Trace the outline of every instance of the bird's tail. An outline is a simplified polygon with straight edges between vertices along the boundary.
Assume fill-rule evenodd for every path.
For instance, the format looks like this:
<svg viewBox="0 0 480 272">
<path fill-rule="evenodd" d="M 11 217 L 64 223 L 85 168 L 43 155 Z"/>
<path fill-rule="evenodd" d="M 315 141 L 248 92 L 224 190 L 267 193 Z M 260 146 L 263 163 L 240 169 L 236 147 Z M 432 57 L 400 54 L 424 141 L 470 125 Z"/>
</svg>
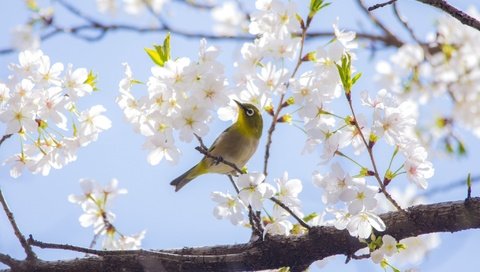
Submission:
<svg viewBox="0 0 480 272">
<path fill-rule="evenodd" d="M 171 181 L 170 185 L 175 186 L 175 192 L 177 192 L 188 183 L 203 173 L 200 168 L 200 164 L 197 164 L 189 170 L 187 171 L 183 174 Z"/>
</svg>

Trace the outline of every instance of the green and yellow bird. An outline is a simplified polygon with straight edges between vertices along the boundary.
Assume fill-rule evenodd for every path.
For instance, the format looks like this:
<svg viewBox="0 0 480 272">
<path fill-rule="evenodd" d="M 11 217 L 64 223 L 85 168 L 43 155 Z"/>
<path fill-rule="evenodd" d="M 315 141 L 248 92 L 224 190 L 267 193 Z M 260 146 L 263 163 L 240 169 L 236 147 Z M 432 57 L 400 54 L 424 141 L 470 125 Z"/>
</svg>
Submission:
<svg viewBox="0 0 480 272">
<path fill-rule="evenodd" d="M 210 155 L 221 158 L 236 165 L 237 167 L 242 168 L 256 151 L 262 133 L 263 125 L 263 120 L 260 111 L 253 105 L 249 103 L 241 103 L 235 100 L 238 106 L 238 117 L 236 122 L 221 133 L 211 146 L 208 151 Z M 224 174 L 235 173 L 231 166 L 217 162 L 213 159 L 205 156 L 201 161 L 185 173 L 173 180 L 170 184 L 175 187 L 175 191 L 179 191 L 184 186 L 198 176 L 208 173 L 217 173 Z"/>
</svg>

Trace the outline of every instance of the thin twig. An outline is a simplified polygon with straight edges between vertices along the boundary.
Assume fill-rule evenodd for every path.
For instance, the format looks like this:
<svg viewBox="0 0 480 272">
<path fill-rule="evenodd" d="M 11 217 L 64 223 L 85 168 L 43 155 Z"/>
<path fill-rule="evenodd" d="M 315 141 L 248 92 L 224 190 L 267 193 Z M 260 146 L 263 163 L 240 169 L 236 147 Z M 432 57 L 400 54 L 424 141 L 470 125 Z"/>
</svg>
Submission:
<svg viewBox="0 0 480 272">
<path fill-rule="evenodd" d="M 161 15 L 161 14 L 155 12 L 155 11 L 152 6 L 149 2 L 148 0 L 142 0 L 147 9 L 148 12 L 160 22 L 160 24 L 166 28 L 170 28 L 168 23 L 165 21 Z"/>
<path fill-rule="evenodd" d="M 427 191 L 423 194 L 422 195 L 426 197 L 429 197 L 438 193 L 442 193 L 458 188 L 463 188 L 465 185 L 465 180 L 463 177 L 462 179 L 452 182 L 450 182 L 442 186 L 438 186 L 431 189 Z M 478 176 L 471 176 L 471 180 L 472 184 L 475 182 L 480 182 L 480 175 L 476 175 Z"/>
<path fill-rule="evenodd" d="M 198 3 L 196 1 L 190 0 L 175 0 L 175 2 L 177 2 L 181 3 L 185 5 L 187 5 L 194 8 L 199 9 L 209 10 L 214 8 L 215 6 L 213 5 Z"/>
<path fill-rule="evenodd" d="M 39 241 L 34 239 L 32 235 L 30 235 L 28 239 L 28 243 L 33 246 L 35 246 L 44 249 L 58 249 L 74 251 L 83 253 L 96 255 L 100 256 L 104 255 L 106 251 L 89 248 L 80 247 L 67 244 L 61 244 L 47 243 Z"/>
<path fill-rule="evenodd" d="M 282 208 L 295 218 L 300 225 L 305 228 L 309 230 L 311 229 L 311 225 L 310 227 L 304 220 L 299 217 L 286 205 L 278 199 L 274 197 L 272 197 L 269 199 Z"/>
<path fill-rule="evenodd" d="M 26 239 L 20 231 L 17 225 L 13 214 L 9 208 L 7 203 L 4 197 L 1 188 L 0 191 L 0 203 L 2 204 L 3 208 L 4 211 L 14 231 L 15 235 L 18 239 L 26 254 L 28 262 L 29 261 L 33 261 L 37 259 L 36 255 L 32 250 L 31 246 L 27 243 Z"/>
<path fill-rule="evenodd" d="M 0 140 L 0 147 L 2 145 L 4 141 L 11 137 L 13 134 L 7 134 L 3 136 L 2 137 Z"/>
<path fill-rule="evenodd" d="M 157 258 L 170 261 L 174 260 L 179 261 L 195 261 L 195 259 L 204 260 L 210 260 L 208 259 L 216 260 L 223 257 L 231 257 L 237 255 L 242 255 L 242 252 L 229 254 L 210 254 L 206 253 L 196 254 L 185 254 L 173 252 L 169 252 L 160 250 L 153 251 L 140 249 L 136 250 L 98 250 L 82 247 L 66 244 L 61 244 L 42 242 L 34 239 L 32 235 L 30 235 L 28 241 L 30 245 L 44 249 L 56 249 L 73 251 L 82 253 L 95 255 L 100 256 L 116 256 L 135 255 L 154 256 Z"/>
<path fill-rule="evenodd" d="M 276 126 L 280 113 L 284 106 L 285 92 L 280 96 L 280 100 L 279 102 L 268 131 L 267 141 L 265 149 L 263 174 L 267 177 L 268 175 L 268 163 L 270 156 L 270 150 L 272 142 L 272 136 Z M 296 65 L 290 77 L 290 80 L 294 78 L 299 68 L 303 61 L 303 53 L 307 30 L 308 30 L 308 26 L 304 26 L 302 30 L 301 36 L 300 47 L 299 53 Z M 288 88 L 289 80 L 286 84 L 286 88 Z"/>
<path fill-rule="evenodd" d="M 232 184 L 237 194 L 241 192 L 240 191 L 232 176 L 233 175 L 228 175 L 228 177 Z"/>
<path fill-rule="evenodd" d="M 410 27 L 408 23 L 407 19 L 400 15 L 398 7 L 397 2 L 394 2 L 392 6 L 393 6 L 393 10 L 395 15 L 399 21 L 407 31 L 412 38 L 417 44 L 421 45 L 423 44 L 418 38 L 414 32 L 413 28 Z"/>
<path fill-rule="evenodd" d="M 348 256 L 347 254 L 347 257 L 345 261 L 345 264 L 348 264 L 352 259 L 355 260 L 367 259 L 371 257 L 371 255 L 369 254 L 357 255 L 353 254 L 349 254 Z"/>
<path fill-rule="evenodd" d="M 471 199 L 472 187 L 471 175 L 469 172 L 467 179 L 467 196 L 466 200 L 470 200 Z"/>
<path fill-rule="evenodd" d="M 263 237 L 263 227 L 261 223 L 261 221 L 255 214 L 252 209 L 251 205 L 248 205 L 248 209 L 249 213 L 248 214 L 249 218 L 249 222 L 252 228 L 252 237 L 256 236 L 255 235 L 259 237 Z M 231 175 L 227 175 L 230 180 L 238 195 L 240 193 L 240 189 L 238 187 L 236 183 Z"/>
<path fill-rule="evenodd" d="M 398 0 L 392 0 L 382 3 L 376 4 L 372 6 L 367 9 L 368 11 L 372 11 L 376 9 L 381 8 L 388 5 L 395 3 Z"/>
<path fill-rule="evenodd" d="M 91 242 L 89 246 L 90 249 L 93 249 L 95 246 L 100 235 L 100 231 L 99 233 L 96 233 L 93 237 Z"/>
<path fill-rule="evenodd" d="M 364 2 L 364 0 L 357 0 L 357 2 L 360 8 L 369 19 L 379 28 L 383 31 L 385 35 L 391 39 L 396 41 L 396 43 L 401 44 L 399 43 L 403 44 L 404 43 L 397 38 L 379 19 L 371 13 L 367 7 Z"/>
<path fill-rule="evenodd" d="M 64 1 L 65 0 L 56 0 L 55 2 L 59 3 L 62 6 L 68 11 L 78 17 L 81 18 L 90 23 L 93 25 L 100 25 L 97 20 L 89 16 L 85 13 L 83 12 L 79 9 L 69 3 Z"/>
<path fill-rule="evenodd" d="M 101 27 L 88 24 L 84 24 L 71 27 L 63 27 L 57 26 L 39 37 L 42 42 L 61 34 L 70 34 L 77 38 L 90 42 L 95 42 L 100 40 L 106 36 L 106 34 L 117 31 L 124 31 L 140 33 L 141 34 L 146 33 L 169 32 L 173 34 L 187 38 L 197 39 L 204 38 L 211 40 L 240 41 L 249 41 L 255 38 L 254 36 L 250 35 L 228 36 L 211 34 L 209 33 L 194 33 L 162 26 L 153 27 L 149 26 L 145 27 L 125 24 L 102 24 Z M 357 32 L 356 37 L 360 39 L 375 42 L 380 42 L 386 47 L 392 46 L 397 48 L 402 46 L 403 42 L 384 35 L 379 35 L 361 32 Z M 306 38 L 325 38 L 332 37 L 335 33 L 328 31 L 322 31 L 318 32 L 311 32 L 306 34 Z M 15 52 L 16 48 L 8 48 L 0 49 L 0 54 L 9 54 Z M 91 32 L 94 31 L 98 31 L 100 33 L 93 36 L 82 35 L 81 32 Z"/>
<path fill-rule="evenodd" d="M 207 157 L 213 159 L 217 164 L 222 163 L 229 166 L 234 170 L 240 174 L 244 173 L 243 172 L 238 166 L 231 162 L 225 160 L 223 157 L 219 156 L 215 156 L 210 153 L 208 149 L 204 144 L 202 139 L 198 135 L 194 134 L 197 139 L 199 142 L 200 146 L 195 147 L 195 149 Z"/>
<path fill-rule="evenodd" d="M 367 149 L 372 165 L 374 173 L 374 177 L 375 177 L 380 187 L 382 192 L 385 196 L 392 204 L 396 209 L 400 211 L 404 211 L 399 204 L 395 201 L 391 195 L 387 192 L 386 187 L 383 182 L 379 175 L 379 172 L 377 168 L 375 159 L 373 153 L 373 146 L 370 146 L 365 137 L 358 123 L 356 115 L 354 110 L 352 101 L 350 95 L 345 92 L 349 107 L 353 116 L 354 122 L 353 122 L 364 144 Z"/>
</svg>

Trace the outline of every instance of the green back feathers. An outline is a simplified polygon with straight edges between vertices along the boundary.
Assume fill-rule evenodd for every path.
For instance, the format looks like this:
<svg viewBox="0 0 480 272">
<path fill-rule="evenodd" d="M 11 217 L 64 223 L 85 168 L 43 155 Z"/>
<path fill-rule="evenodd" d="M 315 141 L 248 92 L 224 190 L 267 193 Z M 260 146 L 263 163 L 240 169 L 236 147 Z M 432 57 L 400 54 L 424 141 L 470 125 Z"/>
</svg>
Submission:
<svg viewBox="0 0 480 272">
<path fill-rule="evenodd" d="M 253 104 L 247 103 L 241 103 L 235 100 L 238 106 L 238 117 L 236 122 L 222 133 L 215 141 L 209 149 L 210 154 L 214 156 L 221 157 L 241 167 L 249 160 L 254 153 L 258 145 L 259 140 L 262 134 L 263 126 L 263 120 L 260 112 Z M 172 181 L 170 184 L 175 186 L 175 191 L 179 190 L 191 181 L 201 175 L 208 173 L 217 173 L 226 174 L 232 171 L 231 167 L 221 164 L 216 163 L 213 159 L 205 156 L 201 161 L 189 170 Z"/>
</svg>

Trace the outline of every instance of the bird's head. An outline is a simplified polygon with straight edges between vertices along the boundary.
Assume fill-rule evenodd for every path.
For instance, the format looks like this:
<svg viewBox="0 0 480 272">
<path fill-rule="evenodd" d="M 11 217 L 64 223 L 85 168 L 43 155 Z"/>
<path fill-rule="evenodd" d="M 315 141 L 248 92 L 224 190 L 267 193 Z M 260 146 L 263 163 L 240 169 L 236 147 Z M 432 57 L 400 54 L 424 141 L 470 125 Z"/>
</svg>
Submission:
<svg viewBox="0 0 480 272">
<path fill-rule="evenodd" d="M 234 100 L 238 106 L 238 116 L 236 124 L 240 129 L 243 133 L 249 136 L 255 137 L 258 139 L 261 137 L 263 128 L 263 121 L 261 113 L 255 105 L 248 103 L 242 103 L 236 100 Z"/>
</svg>

